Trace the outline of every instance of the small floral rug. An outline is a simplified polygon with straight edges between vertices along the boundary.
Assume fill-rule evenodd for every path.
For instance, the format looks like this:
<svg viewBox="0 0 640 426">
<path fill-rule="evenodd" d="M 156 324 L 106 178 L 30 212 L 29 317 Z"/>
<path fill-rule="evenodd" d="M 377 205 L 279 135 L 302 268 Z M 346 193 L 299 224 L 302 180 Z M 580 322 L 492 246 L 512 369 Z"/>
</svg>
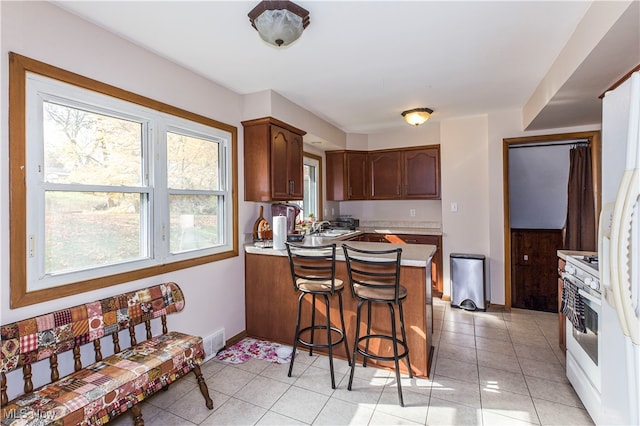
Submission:
<svg viewBox="0 0 640 426">
<path fill-rule="evenodd" d="M 243 363 L 253 358 L 264 360 L 279 364 L 290 363 L 291 355 L 291 348 L 280 344 L 262 340 L 258 340 L 251 338 L 244 338 L 239 342 L 220 352 L 216 356 L 218 360 L 231 364 L 238 364 Z M 280 358 L 278 354 L 285 355 L 285 358 Z M 283 348 L 279 351 L 277 350 Z"/>
</svg>

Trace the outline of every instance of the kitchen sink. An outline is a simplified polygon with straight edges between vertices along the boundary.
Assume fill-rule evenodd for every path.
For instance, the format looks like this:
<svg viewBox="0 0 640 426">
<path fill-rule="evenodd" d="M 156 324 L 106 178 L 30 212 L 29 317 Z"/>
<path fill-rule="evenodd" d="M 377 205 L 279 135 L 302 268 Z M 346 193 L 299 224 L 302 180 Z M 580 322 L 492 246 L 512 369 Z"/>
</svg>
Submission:
<svg viewBox="0 0 640 426">
<path fill-rule="evenodd" d="M 345 235 L 354 233 L 357 232 L 353 230 L 341 229 L 334 229 L 332 230 L 327 230 L 314 234 L 310 235 L 313 237 L 319 237 L 332 238 L 345 236 Z"/>
</svg>

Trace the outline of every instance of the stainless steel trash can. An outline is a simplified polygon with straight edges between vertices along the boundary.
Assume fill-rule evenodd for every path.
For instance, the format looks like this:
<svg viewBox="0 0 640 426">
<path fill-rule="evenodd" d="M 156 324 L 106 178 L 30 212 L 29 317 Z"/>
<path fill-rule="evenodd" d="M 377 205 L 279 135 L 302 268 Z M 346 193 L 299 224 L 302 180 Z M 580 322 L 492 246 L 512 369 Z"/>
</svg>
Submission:
<svg viewBox="0 0 640 426">
<path fill-rule="evenodd" d="M 450 258 L 451 298 L 451 306 L 461 308 L 467 310 L 482 310 L 486 311 L 488 305 L 486 286 L 485 255 L 471 254 L 451 253 Z"/>
</svg>

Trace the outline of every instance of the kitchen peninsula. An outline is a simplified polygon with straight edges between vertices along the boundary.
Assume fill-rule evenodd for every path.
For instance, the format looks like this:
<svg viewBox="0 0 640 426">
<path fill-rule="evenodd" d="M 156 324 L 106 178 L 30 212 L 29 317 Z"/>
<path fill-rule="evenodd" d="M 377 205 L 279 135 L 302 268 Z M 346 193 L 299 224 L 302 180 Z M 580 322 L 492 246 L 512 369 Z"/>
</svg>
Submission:
<svg viewBox="0 0 640 426">
<path fill-rule="evenodd" d="M 336 242 L 336 278 L 342 279 L 346 287 L 343 292 L 344 310 L 348 343 L 352 351 L 355 335 L 357 302 L 351 295 L 344 257 L 341 245 L 345 243 L 353 247 L 368 250 L 380 250 L 402 247 L 401 284 L 407 288 L 408 296 L 403 304 L 405 325 L 412 369 L 415 375 L 425 377 L 429 375 L 433 352 L 432 343 L 433 319 L 431 277 L 431 262 L 436 249 L 435 245 L 398 244 L 346 241 L 335 238 L 306 237 L 301 244 L 316 245 Z M 245 247 L 245 284 L 246 330 L 248 336 L 272 341 L 292 346 L 295 329 L 298 296 L 293 287 L 286 250 L 276 250 L 269 248 L 258 248 L 249 243 Z M 390 333 L 389 309 L 385 306 L 372 306 L 372 329 L 385 333 Z M 331 311 L 332 325 L 339 326 L 337 295 L 335 300 L 331 300 Z M 324 303 L 318 302 L 316 309 L 316 323 L 326 322 Z M 333 355 L 347 359 L 343 346 L 335 346 Z M 393 349 L 381 344 L 376 350 L 383 355 L 389 354 Z M 323 333 L 315 333 L 316 340 L 326 339 Z M 382 367 L 393 368 L 393 364 L 380 362 Z M 401 370 L 406 373 L 406 364 L 401 362 Z M 305 304 L 303 309 L 309 312 L 310 304 Z"/>
</svg>

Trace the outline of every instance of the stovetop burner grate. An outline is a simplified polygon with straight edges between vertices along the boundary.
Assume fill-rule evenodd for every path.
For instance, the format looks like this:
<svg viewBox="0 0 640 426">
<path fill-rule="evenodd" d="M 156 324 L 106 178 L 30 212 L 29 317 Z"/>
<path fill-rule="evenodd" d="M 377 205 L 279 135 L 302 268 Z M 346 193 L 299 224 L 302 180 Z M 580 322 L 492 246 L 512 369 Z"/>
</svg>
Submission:
<svg viewBox="0 0 640 426">
<path fill-rule="evenodd" d="M 581 270 L 595 277 L 598 277 L 599 264 L 597 255 L 588 256 L 578 255 L 571 255 L 567 257 L 567 262 L 572 264 Z"/>
</svg>

